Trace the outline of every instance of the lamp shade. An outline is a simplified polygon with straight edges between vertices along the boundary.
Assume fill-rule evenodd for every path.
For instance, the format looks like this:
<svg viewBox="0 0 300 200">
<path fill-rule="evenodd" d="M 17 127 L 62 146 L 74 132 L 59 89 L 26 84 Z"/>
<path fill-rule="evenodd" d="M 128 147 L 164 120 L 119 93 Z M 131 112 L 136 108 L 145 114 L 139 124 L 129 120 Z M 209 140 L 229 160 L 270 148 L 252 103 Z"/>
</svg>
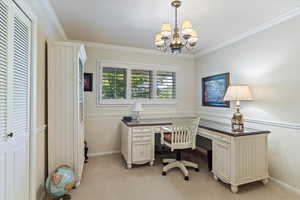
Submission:
<svg viewBox="0 0 300 200">
<path fill-rule="evenodd" d="M 189 40 L 190 43 L 196 43 L 198 40 L 198 36 L 196 31 L 194 29 L 191 34 L 191 38 Z"/>
<path fill-rule="evenodd" d="M 187 20 L 185 22 L 184 20 L 182 27 L 182 31 L 183 37 L 188 39 L 189 38 L 191 37 L 193 31 L 191 22 Z"/>
<path fill-rule="evenodd" d="M 237 85 L 233 86 L 229 86 L 225 95 L 224 100 L 225 101 L 249 101 L 253 100 L 253 98 L 250 89 L 247 85 Z"/>
<path fill-rule="evenodd" d="M 170 23 L 164 23 L 162 26 L 161 30 L 161 34 L 163 38 L 167 37 L 167 38 L 171 36 L 171 27 Z"/>
<path fill-rule="evenodd" d="M 182 25 L 182 29 L 192 29 L 192 25 L 190 21 L 189 20 L 185 20 Z"/>
<path fill-rule="evenodd" d="M 139 112 L 143 111 L 142 104 L 138 102 L 136 102 L 133 107 L 132 111 L 135 112 Z"/>
<path fill-rule="evenodd" d="M 164 42 L 162 39 L 162 35 L 161 34 L 157 34 L 155 37 L 155 44 L 158 48 L 159 47 L 163 46 Z"/>
</svg>

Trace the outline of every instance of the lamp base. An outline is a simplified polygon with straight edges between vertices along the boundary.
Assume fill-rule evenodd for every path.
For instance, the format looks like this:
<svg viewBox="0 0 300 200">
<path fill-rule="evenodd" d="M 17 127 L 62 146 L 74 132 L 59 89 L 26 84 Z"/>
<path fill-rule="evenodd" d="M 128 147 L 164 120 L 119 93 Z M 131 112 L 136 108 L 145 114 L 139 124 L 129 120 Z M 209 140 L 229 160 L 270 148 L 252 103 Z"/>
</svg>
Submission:
<svg viewBox="0 0 300 200">
<path fill-rule="evenodd" d="M 132 120 L 134 120 L 138 122 L 140 122 L 141 116 L 140 117 L 140 112 L 138 112 L 136 111 L 132 116 Z"/>
<path fill-rule="evenodd" d="M 238 132 L 242 132 L 244 129 L 244 121 L 243 114 L 239 112 L 239 108 L 237 108 L 237 110 L 233 115 L 231 122 L 232 128 L 232 130 Z"/>
</svg>

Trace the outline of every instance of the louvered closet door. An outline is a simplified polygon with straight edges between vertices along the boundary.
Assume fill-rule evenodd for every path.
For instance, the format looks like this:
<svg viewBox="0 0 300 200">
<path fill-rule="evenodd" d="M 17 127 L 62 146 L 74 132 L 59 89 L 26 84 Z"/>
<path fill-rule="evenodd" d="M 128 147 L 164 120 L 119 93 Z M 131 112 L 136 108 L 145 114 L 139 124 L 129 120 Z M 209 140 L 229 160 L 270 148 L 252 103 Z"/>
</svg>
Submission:
<svg viewBox="0 0 300 200">
<path fill-rule="evenodd" d="M 14 135 L 12 139 L 12 147 L 11 151 L 12 155 L 12 162 L 13 176 L 11 177 L 13 182 L 13 191 L 19 191 L 13 193 L 13 200 L 22 199 L 27 200 L 28 195 L 29 175 L 29 129 L 30 95 L 30 67 L 31 65 L 30 60 L 31 28 L 31 22 L 24 14 L 24 13 L 15 6 L 13 21 L 13 40 L 12 49 L 13 53 L 12 60 L 12 75 L 10 93 L 11 91 L 10 98 L 11 98 L 10 111 L 11 116 L 9 129 Z"/>
<path fill-rule="evenodd" d="M 1 17 L 0 30 L 0 107 L 1 111 L 0 118 L 1 134 L 0 145 L 0 200 L 18 200 L 16 199 L 28 200 L 29 174 L 29 147 L 30 95 L 30 54 L 31 50 L 30 46 L 31 42 L 31 22 L 17 6 L 10 0 L 0 0 Z"/>
<path fill-rule="evenodd" d="M 9 179 L 12 171 L 7 167 L 10 167 L 11 160 L 9 151 L 11 147 L 11 143 L 7 142 L 8 126 L 8 67 L 9 59 L 8 61 L 9 47 L 9 42 L 10 32 L 9 28 L 11 23 L 9 18 L 11 13 L 11 3 L 5 0 L 0 0 L 0 178 L 0 200 L 10 200 L 11 196 L 10 195 L 11 191 Z"/>
</svg>

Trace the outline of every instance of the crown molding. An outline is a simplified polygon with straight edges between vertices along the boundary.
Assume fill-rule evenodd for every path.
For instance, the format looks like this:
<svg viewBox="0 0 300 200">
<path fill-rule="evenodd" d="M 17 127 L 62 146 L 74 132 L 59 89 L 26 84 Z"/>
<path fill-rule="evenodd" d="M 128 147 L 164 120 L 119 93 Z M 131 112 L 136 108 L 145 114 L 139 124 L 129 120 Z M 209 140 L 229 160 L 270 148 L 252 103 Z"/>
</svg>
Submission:
<svg viewBox="0 0 300 200">
<path fill-rule="evenodd" d="M 67 37 L 65 32 L 49 0 L 29 0 L 27 1 L 33 11 L 37 17 L 38 21 L 38 23 L 42 28 L 46 35 L 47 35 L 48 39 L 59 40 L 67 40 Z"/>
<path fill-rule="evenodd" d="M 206 55 L 219 50 L 226 47 L 245 39 L 254 35 L 261 32 L 271 28 L 288 20 L 300 15 L 300 5 L 296 7 L 292 9 L 291 9 L 285 13 L 276 17 L 269 21 L 263 24 L 248 32 L 246 32 L 231 39 L 220 43 L 216 45 L 206 49 L 196 52 L 195 51 L 195 56 L 196 58 L 199 57 Z"/>
<path fill-rule="evenodd" d="M 143 54 L 148 55 L 162 56 L 173 57 L 179 57 L 183 58 L 194 59 L 194 54 L 178 54 L 174 55 L 170 54 L 165 54 L 157 50 L 151 49 L 140 48 L 132 47 L 117 45 L 108 44 L 102 43 L 92 42 L 76 40 L 72 40 L 72 41 L 77 42 L 79 42 L 83 44 L 87 47 L 94 48 L 109 50 L 119 51 L 135 53 Z"/>
</svg>

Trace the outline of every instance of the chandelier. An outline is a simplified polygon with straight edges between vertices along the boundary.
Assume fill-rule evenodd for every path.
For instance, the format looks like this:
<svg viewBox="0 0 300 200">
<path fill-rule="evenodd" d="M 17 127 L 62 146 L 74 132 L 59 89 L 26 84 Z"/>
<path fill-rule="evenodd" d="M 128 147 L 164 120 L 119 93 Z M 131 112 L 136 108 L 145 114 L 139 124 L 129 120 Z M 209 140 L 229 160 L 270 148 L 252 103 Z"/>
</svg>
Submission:
<svg viewBox="0 0 300 200">
<path fill-rule="evenodd" d="M 156 34 L 155 39 L 155 46 L 160 50 L 163 52 L 171 51 L 169 52 L 174 53 L 181 53 L 183 48 L 186 48 L 187 50 L 191 50 L 195 47 L 198 40 L 198 38 L 197 34 L 195 30 L 193 30 L 191 22 L 189 20 L 185 20 L 182 25 L 181 34 L 179 29 L 178 26 L 177 14 L 177 10 L 181 5 L 181 1 L 179 0 L 174 0 L 171 4 L 175 9 L 175 27 L 172 34 L 170 23 L 163 23 L 160 33 Z"/>
</svg>

